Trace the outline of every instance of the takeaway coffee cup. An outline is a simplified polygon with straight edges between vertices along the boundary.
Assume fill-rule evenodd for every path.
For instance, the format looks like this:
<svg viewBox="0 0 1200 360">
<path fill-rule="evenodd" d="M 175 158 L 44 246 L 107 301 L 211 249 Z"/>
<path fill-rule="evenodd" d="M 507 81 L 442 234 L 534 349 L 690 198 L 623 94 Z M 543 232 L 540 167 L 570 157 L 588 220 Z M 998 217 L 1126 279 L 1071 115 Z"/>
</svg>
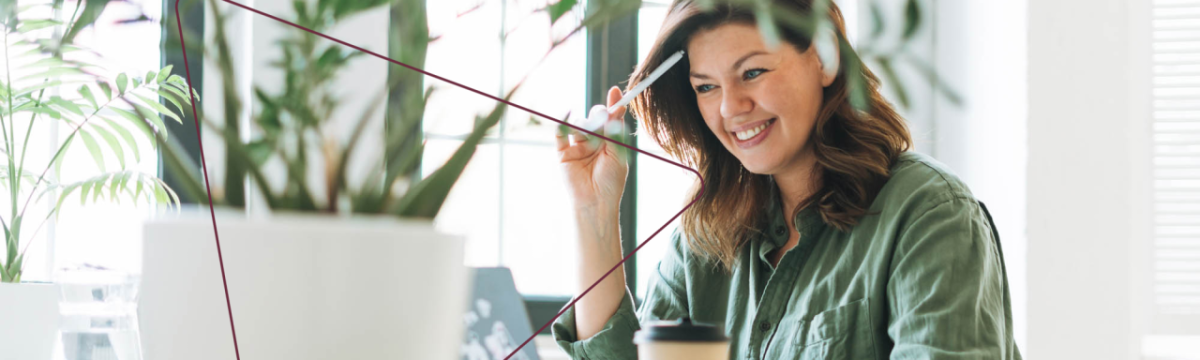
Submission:
<svg viewBox="0 0 1200 360">
<path fill-rule="evenodd" d="M 638 347 L 639 360 L 724 360 L 728 359 L 729 342 L 722 330 L 715 326 L 699 323 L 693 323 L 690 318 L 685 317 L 674 321 L 660 321 L 651 323 L 635 333 L 634 342 Z"/>
</svg>

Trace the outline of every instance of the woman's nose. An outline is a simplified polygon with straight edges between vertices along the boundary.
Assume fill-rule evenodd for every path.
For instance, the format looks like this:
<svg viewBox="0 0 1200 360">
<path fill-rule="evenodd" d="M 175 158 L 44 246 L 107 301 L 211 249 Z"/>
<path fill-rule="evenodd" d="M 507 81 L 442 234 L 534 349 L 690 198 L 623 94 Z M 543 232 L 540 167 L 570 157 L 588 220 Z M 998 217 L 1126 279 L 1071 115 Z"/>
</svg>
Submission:
<svg viewBox="0 0 1200 360">
<path fill-rule="evenodd" d="M 722 100 L 720 108 L 721 115 L 725 118 L 729 119 L 748 112 L 753 109 L 753 100 L 738 86 L 734 85 L 725 87 L 722 92 Z"/>
</svg>

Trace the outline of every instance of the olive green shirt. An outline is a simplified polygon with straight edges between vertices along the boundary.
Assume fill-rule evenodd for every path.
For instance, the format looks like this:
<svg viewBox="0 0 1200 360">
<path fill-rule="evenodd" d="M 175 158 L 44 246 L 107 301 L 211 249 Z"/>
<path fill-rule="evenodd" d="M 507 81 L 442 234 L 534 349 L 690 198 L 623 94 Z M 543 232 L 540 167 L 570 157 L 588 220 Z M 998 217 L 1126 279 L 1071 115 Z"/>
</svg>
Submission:
<svg viewBox="0 0 1200 360">
<path fill-rule="evenodd" d="M 640 322 L 691 317 L 693 321 L 721 325 L 730 339 L 730 359 L 1022 359 L 1014 341 L 1010 297 L 1000 244 L 990 216 L 965 185 L 940 163 L 922 154 L 907 152 L 891 167 L 891 176 L 872 203 L 869 213 L 846 233 L 823 223 L 812 206 L 802 210 L 794 220 L 801 241 L 785 253 L 776 268 L 770 265 L 767 254 L 786 243 L 789 234 L 776 187 L 769 202 L 765 229 L 740 248 L 734 270 L 726 273 L 713 262 L 692 253 L 678 229 L 672 235 L 670 249 L 651 274 L 644 302 L 636 312 L 628 293 L 602 330 L 589 339 L 577 339 L 574 308 L 569 309 L 551 326 L 555 341 L 575 359 L 636 359 L 636 346 L 631 342 Z"/>
</svg>

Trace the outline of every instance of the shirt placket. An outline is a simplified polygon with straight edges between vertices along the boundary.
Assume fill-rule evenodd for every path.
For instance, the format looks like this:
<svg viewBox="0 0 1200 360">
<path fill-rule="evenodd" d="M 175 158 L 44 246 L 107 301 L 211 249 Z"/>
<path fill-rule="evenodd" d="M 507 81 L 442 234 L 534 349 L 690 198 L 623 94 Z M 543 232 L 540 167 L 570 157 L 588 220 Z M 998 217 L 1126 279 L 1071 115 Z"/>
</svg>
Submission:
<svg viewBox="0 0 1200 360">
<path fill-rule="evenodd" d="M 769 277 L 751 325 L 753 329 L 746 346 L 750 347 L 746 353 L 747 359 L 762 358 L 779 326 L 778 322 L 787 308 L 790 296 L 793 292 L 797 278 L 804 264 L 811 253 L 816 242 L 809 232 L 802 228 L 800 243 L 791 251 L 786 252 L 780 260 L 779 264 Z M 786 237 L 787 226 L 776 221 L 771 230 Z"/>
</svg>

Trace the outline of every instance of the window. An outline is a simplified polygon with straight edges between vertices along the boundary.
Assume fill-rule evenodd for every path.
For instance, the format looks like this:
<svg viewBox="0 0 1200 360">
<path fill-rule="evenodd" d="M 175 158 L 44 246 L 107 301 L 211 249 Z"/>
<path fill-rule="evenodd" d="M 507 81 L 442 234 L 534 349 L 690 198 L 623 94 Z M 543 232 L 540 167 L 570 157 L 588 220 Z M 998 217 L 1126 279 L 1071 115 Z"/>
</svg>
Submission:
<svg viewBox="0 0 1200 360">
<path fill-rule="evenodd" d="M 1143 351 L 1146 356 L 1156 358 L 1177 357 L 1200 358 L 1196 348 L 1200 333 L 1200 262 L 1200 200 L 1200 111 L 1200 26 L 1200 2 L 1157 0 L 1151 6 L 1151 45 L 1152 141 L 1152 233 L 1150 281 L 1151 287 L 1149 336 L 1144 340 Z"/>
<path fill-rule="evenodd" d="M 466 263 L 471 266 L 505 266 L 511 268 L 518 288 L 524 293 L 568 297 L 575 293 L 574 253 L 575 223 L 565 182 L 556 158 L 554 134 L 557 124 L 511 106 L 499 125 L 484 140 L 445 203 L 435 223 L 439 230 L 467 237 Z M 482 3 L 468 13 L 473 4 L 436 1 L 428 1 L 430 34 L 441 38 L 431 43 L 427 54 L 426 71 L 500 97 L 525 78 L 511 102 L 560 119 L 570 111 L 577 116 L 585 107 L 585 34 L 579 32 L 553 50 L 539 65 L 553 40 L 565 37 L 578 22 L 566 17 L 552 26 L 546 13 L 534 11 L 545 3 L 507 1 Z M 424 129 L 427 142 L 421 170 L 425 175 L 442 165 L 471 130 L 476 114 L 486 114 L 497 102 L 450 84 L 427 77 L 427 85 L 435 89 L 426 110 Z"/>
<path fill-rule="evenodd" d="M 152 208 L 143 202 L 135 205 L 127 201 L 121 203 L 102 201 L 81 206 L 79 201 L 63 201 L 59 218 L 47 221 L 34 239 L 23 239 L 30 242 L 23 281 L 50 281 L 57 271 L 89 265 L 136 273 L 140 271 L 140 242 L 141 222 Z M 76 58 L 97 64 L 112 74 L 123 72 L 142 75 L 149 69 L 159 70 L 160 40 L 159 23 L 155 20 L 132 22 L 120 21 L 138 18 L 141 14 L 160 14 L 162 2 L 158 0 L 133 0 L 128 2 L 114 2 L 109 4 L 94 25 L 82 31 L 75 40 L 76 45 L 96 51 L 97 55 L 77 53 L 65 54 L 69 58 Z M 31 140 L 26 166 L 38 171 L 51 158 L 61 142 L 70 134 L 68 127 L 59 127 L 60 122 L 50 121 L 35 127 Z M 61 174 L 55 174 L 64 183 L 79 181 L 101 173 L 93 164 L 86 148 L 75 144 L 66 151 Z M 133 163 L 132 149 L 125 147 L 127 168 L 149 174 L 158 174 L 157 157 L 148 140 L 138 139 L 140 162 Z M 30 214 L 45 213 L 57 200 L 49 196 L 39 204 L 31 204 Z M 65 23 L 77 3 L 69 0 L 58 15 Z M 115 155 L 106 153 L 106 163 L 116 164 Z M 40 1 L 22 1 L 20 5 L 45 3 Z M 56 93 L 58 89 L 50 88 L 47 95 Z M 55 31 L 49 27 L 42 31 Z M 48 13 L 36 15 L 49 17 Z"/>
</svg>

